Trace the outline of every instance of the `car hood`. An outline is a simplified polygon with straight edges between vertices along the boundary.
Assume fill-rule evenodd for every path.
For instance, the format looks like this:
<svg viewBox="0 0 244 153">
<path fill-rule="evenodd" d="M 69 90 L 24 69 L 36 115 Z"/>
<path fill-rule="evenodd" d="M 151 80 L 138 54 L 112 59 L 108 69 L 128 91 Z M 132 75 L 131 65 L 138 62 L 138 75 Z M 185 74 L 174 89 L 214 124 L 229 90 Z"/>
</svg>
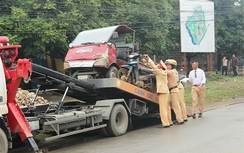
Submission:
<svg viewBox="0 0 244 153">
<path fill-rule="evenodd" d="M 94 45 L 89 45 L 76 47 L 70 48 L 65 58 L 65 62 L 79 60 L 94 60 L 102 58 L 107 51 L 108 53 L 108 48 L 107 44 L 92 44 Z"/>
</svg>

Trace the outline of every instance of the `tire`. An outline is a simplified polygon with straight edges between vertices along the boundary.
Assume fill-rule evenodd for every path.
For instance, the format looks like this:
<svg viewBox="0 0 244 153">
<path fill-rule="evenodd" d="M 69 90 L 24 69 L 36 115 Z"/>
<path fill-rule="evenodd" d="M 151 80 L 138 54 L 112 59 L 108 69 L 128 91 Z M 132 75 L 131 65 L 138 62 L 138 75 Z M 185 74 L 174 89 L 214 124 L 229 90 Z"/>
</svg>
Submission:
<svg viewBox="0 0 244 153">
<path fill-rule="evenodd" d="M 106 78 L 117 78 L 118 73 L 118 69 L 114 66 L 111 66 L 107 72 L 106 74 Z"/>
<path fill-rule="evenodd" d="M 122 68 L 120 68 L 118 72 L 118 78 L 131 84 L 133 83 L 132 75 L 130 74 L 127 79 L 128 69 Z"/>
<path fill-rule="evenodd" d="M 7 153 L 8 151 L 8 141 L 6 135 L 2 129 L 0 127 L 0 153 Z"/>
<path fill-rule="evenodd" d="M 108 125 L 108 127 L 107 128 L 110 135 L 111 136 L 119 136 L 125 134 L 128 128 L 129 119 L 128 118 L 128 114 L 125 108 L 122 104 L 118 104 L 116 105 L 115 105 L 110 115 L 110 119 Z"/>
<path fill-rule="evenodd" d="M 108 132 L 108 128 L 106 127 L 103 128 L 99 130 L 101 131 L 99 131 L 101 135 L 105 136 L 106 137 L 110 137 L 110 133 Z M 108 124 L 107 123 L 107 125 L 108 125 Z"/>
</svg>

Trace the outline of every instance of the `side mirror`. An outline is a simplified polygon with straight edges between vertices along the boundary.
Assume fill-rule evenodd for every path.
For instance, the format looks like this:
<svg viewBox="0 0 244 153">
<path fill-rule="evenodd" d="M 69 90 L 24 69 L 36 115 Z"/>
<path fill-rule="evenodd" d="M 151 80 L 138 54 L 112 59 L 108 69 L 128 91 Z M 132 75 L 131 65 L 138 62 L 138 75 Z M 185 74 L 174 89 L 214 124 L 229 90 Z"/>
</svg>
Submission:
<svg viewBox="0 0 244 153">
<path fill-rule="evenodd" d="M 106 44 L 111 48 L 112 48 L 112 44 L 113 43 L 109 42 Z"/>
<path fill-rule="evenodd" d="M 69 48 L 72 48 L 73 46 L 73 44 L 71 42 L 69 45 Z"/>
</svg>

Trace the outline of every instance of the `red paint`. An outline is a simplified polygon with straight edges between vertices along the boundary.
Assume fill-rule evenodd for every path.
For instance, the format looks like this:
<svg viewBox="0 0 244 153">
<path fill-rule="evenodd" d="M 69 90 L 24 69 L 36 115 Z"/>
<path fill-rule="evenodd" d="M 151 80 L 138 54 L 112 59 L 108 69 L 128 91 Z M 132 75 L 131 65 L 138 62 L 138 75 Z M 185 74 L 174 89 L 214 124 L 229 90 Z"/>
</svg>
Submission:
<svg viewBox="0 0 244 153">
<path fill-rule="evenodd" d="M 100 44 L 93 44 L 89 45 L 81 46 L 70 48 L 65 58 L 65 62 L 74 61 L 92 60 L 96 60 L 101 58 L 105 58 L 108 62 L 108 67 L 113 63 L 117 62 L 116 61 L 116 50 L 115 46 L 111 46 L 111 48 L 109 45 L 102 43 Z M 104 67 L 107 67 L 105 64 Z"/>
<path fill-rule="evenodd" d="M 198 35 L 201 36 L 202 35 L 201 30 L 198 30 Z"/>
<path fill-rule="evenodd" d="M 134 30 L 124 25 L 120 25 L 118 26 L 114 26 L 95 29 L 90 30 L 86 30 L 79 33 L 71 44 L 70 48 L 65 58 L 65 63 L 67 67 L 67 72 L 71 72 L 73 73 L 72 69 L 77 72 L 81 70 L 83 74 L 90 71 L 97 72 L 97 75 L 93 77 L 100 77 L 99 75 L 107 72 L 112 65 L 118 68 L 126 63 L 126 56 L 122 52 L 129 54 L 125 49 L 129 49 L 125 41 L 127 33 L 133 35 Z M 114 46 L 117 45 L 118 49 Z M 102 58 L 104 60 L 98 60 Z M 103 67 L 105 69 L 99 69 Z M 130 42 L 133 43 L 134 41 Z"/>
<path fill-rule="evenodd" d="M 29 75 L 32 71 L 32 65 L 30 60 L 26 59 L 19 59 L 17 62 L 17 67 L 14 67 L 13 64 L 18 54 L 18 49 L 22 46 L 18 45 L 8 45 L 6 46 L 0 46 L 0 52 L 3 63 L 4 67 L 4 71 L 7 82 L 6 88 L 8 89 L 7 96 L 7 100 L 8 112 L 7 116 L 9 123 L 8 127 L 9 126 L 11 130 L 11 132 L 18 133 L 22 141 L 29 137 L 32 137 L 30 126 L 21 110 L 15 100 L 15 97 L 22 78 L 27 79 Z M 10 61 L 10 65 L 8 65 L 4 64 L 6 61 Z M 0 37 L 0 42 L 3 42 L 3 37 Z M 8 42 L 6 41 L 6 39 L 4 43 Z"/>
<path fill-rule="evenodd" d="M 9 39 L 5 36 L 0 36 L 0 44 L 5 44 L 9 43 Z"/>
</svg>

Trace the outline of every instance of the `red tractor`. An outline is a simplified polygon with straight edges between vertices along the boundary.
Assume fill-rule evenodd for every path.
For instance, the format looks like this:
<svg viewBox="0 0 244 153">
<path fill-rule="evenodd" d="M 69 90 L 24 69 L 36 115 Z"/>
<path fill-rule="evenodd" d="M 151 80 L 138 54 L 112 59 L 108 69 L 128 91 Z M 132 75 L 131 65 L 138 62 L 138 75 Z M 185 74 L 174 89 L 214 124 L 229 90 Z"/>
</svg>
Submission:
<svg viewBox="0 0 244 153">
<path fill-rule="evenodd" d="M 118 71 L 120 67 L 126 63 L 127 56 L 130 52 L 134 52 L 134 45 L 135 31 L 127 26 L 123 25 L 117 25 L 119 26 L 114 26 L 102 28 L 97 29 L 87 30 L 80 32 L 69 46 L 70 48 L 65 58 L 64 67 L 66 74 L 67 74 L 81 80 L 85 79 L 100 78 L 106 78 L 117 77 Z"/>
</svg>

